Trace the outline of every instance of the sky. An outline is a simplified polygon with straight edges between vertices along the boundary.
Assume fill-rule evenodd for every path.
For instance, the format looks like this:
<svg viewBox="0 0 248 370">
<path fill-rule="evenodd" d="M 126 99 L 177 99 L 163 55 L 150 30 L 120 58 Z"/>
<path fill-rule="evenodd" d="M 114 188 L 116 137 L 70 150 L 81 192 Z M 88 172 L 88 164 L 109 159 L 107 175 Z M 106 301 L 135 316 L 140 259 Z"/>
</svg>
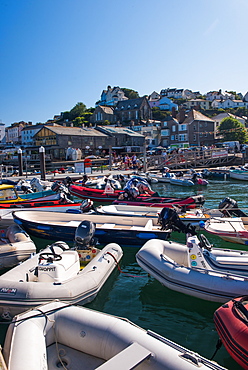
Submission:
<svg viewBox="0 0 248 370">
<path fill-rule="evenodd" d="M 205 93 L 216 90 L 240 92 L 244 95 L 248 90 L 248 75 L 247 70 L 248 50 L 247 46 L 248 24 L 247 20 L 248 8 L 248 0 L 130 0 L 0 0 L 0 80 L 1 86 L 0 109 L 0 122 L 8 126 L 15 122 L 43 123 L 64 111 L 69 111 L 79 102 L 83 102 L 87 108 L 94 107 L 102 92 L 108 85 L 132 89 L 138 92 L 140 96 L 148 95 L 155 91 L 159 93 L 161 89 L 170 88 L 188 89 Z"/>
</svg>

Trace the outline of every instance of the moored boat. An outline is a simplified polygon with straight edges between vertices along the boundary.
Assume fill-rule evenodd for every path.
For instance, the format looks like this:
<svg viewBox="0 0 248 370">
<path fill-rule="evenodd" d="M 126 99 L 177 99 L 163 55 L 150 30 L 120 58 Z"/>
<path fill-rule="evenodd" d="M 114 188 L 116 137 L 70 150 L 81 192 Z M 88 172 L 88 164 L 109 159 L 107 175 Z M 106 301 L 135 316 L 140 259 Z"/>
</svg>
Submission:
<svg viewBox="0 0 248 370">
<path fill-rule="evenodd" d="M 248 316 L 248 296 L 243 296 L 231 300 L 227 302 L 215 311 L 214 316 L 214 320 L 215 326 L 219 336 L 227 351 L 234 360 L 244 369 L 248 370 L 248 328 L 247 324 Z"/>
<path fill-rule="evenodd" d="M 121 247 L 115 243 L 110 243 L 101 250 L 95 247 L 92 241 L 94 233 L 94 224 L 87 222 L 82 222 L 76 230 L 75 234 L 75 248 L 71 249 L 66 243 L 60 241 L 48 246 L 43 250 L 0 276 L 0 313 L 3 318 L 9 318 L 19 313 L 43 303 L 47 303 L 55 299 L 60 299 L 71 304 L 80 302 L 84 304 L 92 301 L 95 297 L 120 260 L 123 253 Z"/>
<path fill-rule="evenodd" d="M 229 171 L 230 178 L 234 179 L 247 181 L 248 179 L 248 170 L 236 169 L 232 170 Z"/>
<path fill-rule="evenodd" d="M 204 370 L 224 370 L 224 368 L 216 363 L 205 358 L 200 355 L 173 342 L 152 331 L 143 329 L 126 319 L 99 312 L 78 306 L 68 306 L 63 302 L 56 301 L 43 305 L 15 317 L 8 329 L 3 350 L 3 354 L 9 370 L 23 370 L 23 363 L 28 370 L 37 370 L 63 368 L 74 370 L 83 369 L 119 369 L 123 370 L 137 368 L 145 370 L 193 370 L 197 368 Z"/>
<path fill-rule="evenodd" d="M 0 269 L 13 267 L 14 266 L 28 258 L 34 253 L 36 253 L 36 247 L 34 243 L 29 236 L 20 226 L 16 224 L 11 224 L 13 225 L 8 226 L 6 230 L 2 229 L 0 235 Z"/>
<path fill-rule="evenodd" d="M 199 239 L 196 235 L 188 235 L 186 245 L 170 241 L 158 240 L 148 240 L 135 256 L 138 263 L 142 268 L 166 287 L 173 290 L 199 298 L 206 300 L 218 302 L 225 302 L 231 299 L 245 294 L 248 289 L 248 252 L 216 248 L 212 248 L 209 242 L 202 235 Z"/>
<path fill-rule="evenodd" d="M 218 236 L 224 240 L 234 243 L 248 245 L 248 217 L 226 217 L 222 218 L 214 217 L 207 220 L 202 226 L 205 230 L 211 234 Z"/>
<path fill-rule="evenodd" d="M 13 212 L 13 217 L 15 222 L 23 227 L 30 235 L 50 240 L 60 240 L 62 234 L 65 241 L 73 241 L 76 228 L 81 222 L 85 220 L 93 222 L 96 228 L 95 235 L 101 245 L 111 242 L 117 242 L 122 245 L 140 246 L 145 242 L 143 241 L 153 238 L 160 238 L 167 239 L 171 231 L 167 229 L 162 230 L 156 219 L 152 218 L 132 217 L 121 217 L 93 214 L 85 214 L 41 211 L 39 212 L 22 210 Z"/>
</svg>

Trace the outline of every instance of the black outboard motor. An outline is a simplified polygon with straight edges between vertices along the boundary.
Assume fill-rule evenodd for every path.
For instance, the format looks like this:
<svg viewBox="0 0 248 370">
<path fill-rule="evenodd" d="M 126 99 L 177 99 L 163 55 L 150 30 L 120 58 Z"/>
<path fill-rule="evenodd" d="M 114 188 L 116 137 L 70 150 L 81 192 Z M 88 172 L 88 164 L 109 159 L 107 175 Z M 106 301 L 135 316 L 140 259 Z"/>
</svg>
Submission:
<svg viewBox="0 0 248 370">
<path fill-rule="evenodd" d="M 219 204 L 219 209 L 223 214 L 224 216 L 229 217 L 233 216 L 238 217 L 247 217 L 247 216 L 243 211 L 238 208 L 238 205 L 236 201 L 235 200 L 228 197 L 225 197 Z"/>
<path fill-rule="evenodd" d="M 94 238 L 95 230 L 95 224 L 92 222 L 87 220 L 83 220 L 79 225 L 76 230 L 75 235 L 75 248 L 81 250 L 85 249 L 89 249 L 93 246 L 95 246 L 97 242 L 96 238 Z"/>
<path fill-rule="evenodd" d="M 182 232 L 186 234 L 189 233 L 192 235 L 196 235 L 195 228 L 195 227 L 190 224 L 190 223 L 186 225 L 185 223 L 181 221 L 178 214 L 175 210 L 170 208 L 164 207 L 160 213 L 158 217 L 158 224 L 161 225 L 161 230 L 171 229 L 173 231 Z"/>
</svg>

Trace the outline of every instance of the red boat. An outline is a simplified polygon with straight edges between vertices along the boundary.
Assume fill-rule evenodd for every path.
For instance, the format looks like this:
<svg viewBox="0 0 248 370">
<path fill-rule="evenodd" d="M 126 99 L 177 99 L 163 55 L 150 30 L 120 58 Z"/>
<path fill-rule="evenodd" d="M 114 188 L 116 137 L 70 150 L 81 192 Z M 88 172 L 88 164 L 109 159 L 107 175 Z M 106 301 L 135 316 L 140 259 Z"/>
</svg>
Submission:
<svg viewBox="0 0 248 370">
<path fill-rule="evenodd" d="M 232 358 L 244 369 L 248 369 L 248 296 L 236 298 L 228 302 L 215 311 L 214 316 L 214 321 L 216 329 L 220 338 L 226 349 Z"/>
<path fill-rule="evenodd" d="M 84 187 L 76 185 L 70 185 L 69 190 L 72 195 L 82 199 L 90 199 L 94 201 L 101 202 L 112 202 L 115 204 L 126 204 L 142 206 L 161 207 L 165 207 L 167 206 L 171 208 L 176 205 L 183 207 L 190 208 L 196 208 L 204 204 L 205 200 L 203 196 L 201 195 L 183 198 L 150 196 L 150 194 L 142 194 L 138 196 L 132 200 L 124 200 L 118 199 L 123 192 L 123 190 L 114 190 L 111 192 L 107 192 L 102 189 L 97 189 Z"/>
<path fill-rule="evenodd" d="M 204 197 L 201 195 L 185 197 L 186 198 L 164 197 L 160 197 L 142 196 L 143 195 L 139 196 L 133 200 L 122 200 L 118 199 L 113 202 L 113 204 L 118 204 L 138 206 L 160 207 L 164 207 L 173 208 L 177 206 L 183 207 L 187 209 L 193 209 L 199 207 L 203 205 L 205 201 Z"/>
</svg>

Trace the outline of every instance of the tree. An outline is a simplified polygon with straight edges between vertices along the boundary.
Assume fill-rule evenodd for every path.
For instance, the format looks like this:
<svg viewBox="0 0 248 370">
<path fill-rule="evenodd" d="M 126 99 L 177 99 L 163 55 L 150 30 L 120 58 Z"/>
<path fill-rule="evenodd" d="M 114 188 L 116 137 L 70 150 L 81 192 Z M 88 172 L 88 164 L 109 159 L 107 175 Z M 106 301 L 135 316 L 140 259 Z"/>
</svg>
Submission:
<svg viewBox="0 0 248 370">
<path fill-rule="evenodd" d="M 164 121 L 166 117 L 170 115 L 170 112 L 161 111 L 158 107 L 153 107 L 152 110 L 152 118 L 155 120 Z"/>
<path fill-rule="evenodd" d="M 78 103 L 71 109 L 70 114 L 70 120 L 72 120 L 83 115 L 85 113 L 86 109 L 86 105 L 81 102 Z"/>
<path fill-rule="evenodd" d="M 121 89 L 124 93 L 127 98 L 130 99 L 135 99 L 139 98 L 139 95 L 137 91 L 131 89 L 125 88 L 121 88 Z"/>
<path fill-rule="evenodd" d="M 223 136 L 223 141 L 239 141 L 240 143 L 244 143 L 248 141 L 248 135 L 247 130 L 243 124 L 241 122 L 234 118 L 230 117 L 226 117 L 221 121 L 219 126 L 218 129 L 219 134 Z"/>
</svg>

